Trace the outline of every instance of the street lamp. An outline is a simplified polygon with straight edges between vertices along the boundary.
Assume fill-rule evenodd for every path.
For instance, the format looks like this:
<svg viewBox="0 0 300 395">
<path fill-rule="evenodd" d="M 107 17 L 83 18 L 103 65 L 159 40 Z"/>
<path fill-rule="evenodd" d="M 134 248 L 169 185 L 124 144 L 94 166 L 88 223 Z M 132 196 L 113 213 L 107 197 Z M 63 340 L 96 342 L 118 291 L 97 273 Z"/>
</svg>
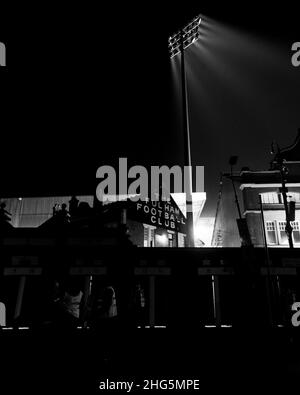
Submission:
<svg viewBox="0 0 300 395">
<path fill-rule="evenodd" d="M 200 35 L 200 25 L 202 20 L 200 16 L 198 16 L 178 32 L 169 38 L 169 51 L 171 59 L 181 53 L 181 72 L 182 94 L 183 118 L 184 140 L 184 155 L 185 165 L 189 168 L 187 184 L 185 187 L 186 191 L 186 211 L 187 233 L 186 235 L 188 247 L 194 247 L 194 237 L 193 214 L 192 191 L 192 166 L 190 144 L 189 117 L 187 87 L 185 64 L 185 50 L 199 39 Z"/>
</svg>

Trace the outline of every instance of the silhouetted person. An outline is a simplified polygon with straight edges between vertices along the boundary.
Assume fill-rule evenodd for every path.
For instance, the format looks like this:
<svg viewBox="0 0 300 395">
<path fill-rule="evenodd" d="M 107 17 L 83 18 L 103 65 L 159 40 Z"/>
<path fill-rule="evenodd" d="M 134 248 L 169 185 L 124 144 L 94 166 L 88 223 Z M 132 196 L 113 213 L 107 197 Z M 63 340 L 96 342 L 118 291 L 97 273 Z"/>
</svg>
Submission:
<svg viewBox="0 0 300 395">
<path fill-rule="evenodd" d="M 76 329 L 80 322 L 80 316 L 81 304 L 83 293 L 80 285 L 76 279 L 70 278 L 67 283 L 63 292 L 61 296 L 57 298 L 54 302 L 54 311 L 53 318 L 55 326 L 62 329 Z"/>
<path fill-rule="evenodd" d="M 67 209 L 67 206 L 64 202 L 61 207 L 61 209 L 60 213 L 62 217 L 65 220 L 69 221 L 69 213 Z"/>
<path fill-rule="evenodd" d="M 90 323 L 91 327 L 95 330 L 107 329 L 108 326 L 116 321 L 118 315 L 115 291 L 113 287 L 110 285 L 102 288 L 98 291 L 97 289 L 92 299 L 90 315 Z"/>
<path fill-rule="evenodd" d="M 140 326 L 144 327 L 145 325 L 145 312 L 146 314 L 145 306 L 146 308 L 145 295 L 144 290 L 140 283 L 136 283 L 133 291 L 131 303 L 133 304 L 130 307 L 133 323 L 136 326 Z"/>
<path fill-rule="evenodd" d="M 53 207 L 53 217 L 57 215 L 59 207 L 58 208 L 58 204 L 55 204 Z"/>
<path fill-rule="evenodd" d="M 67 208 L 67 206 L 64 202 L 61 206 L 60 211 L 59 209 L 56 213 L 56 217 L 59 222 L 59 224 L 64 225 L 70 222 L 69 214 Z"/>
<path fill-rule="evenodd" d="M 76 216 L 77 214 L 78 209 L 79 201 L 76 197 L 77 196 L 72 196 L 72 197 L 69 202 L 69 213 L 71 217 L 72 218 Z"/>
</svg>

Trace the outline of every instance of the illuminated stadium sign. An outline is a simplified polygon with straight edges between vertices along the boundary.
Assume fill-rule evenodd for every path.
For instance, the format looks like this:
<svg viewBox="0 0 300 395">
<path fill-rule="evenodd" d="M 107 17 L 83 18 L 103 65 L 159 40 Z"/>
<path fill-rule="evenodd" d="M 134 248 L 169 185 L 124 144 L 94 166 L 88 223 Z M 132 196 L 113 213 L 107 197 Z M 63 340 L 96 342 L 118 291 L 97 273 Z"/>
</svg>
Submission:
<svg viewBox="0 0 300 395">
<path fill-rule="evenodd" d="M 186 233 L 185 228 L 185 218 L 181 211 L 176 204 L 172 198 L 167 201 L 150 201 L 144 202 L 140 201 L 136 203 L 131 205 L 130 209 L 131 218 L 143 223 L 166 229 L 183 233 Z"/>
</svg>

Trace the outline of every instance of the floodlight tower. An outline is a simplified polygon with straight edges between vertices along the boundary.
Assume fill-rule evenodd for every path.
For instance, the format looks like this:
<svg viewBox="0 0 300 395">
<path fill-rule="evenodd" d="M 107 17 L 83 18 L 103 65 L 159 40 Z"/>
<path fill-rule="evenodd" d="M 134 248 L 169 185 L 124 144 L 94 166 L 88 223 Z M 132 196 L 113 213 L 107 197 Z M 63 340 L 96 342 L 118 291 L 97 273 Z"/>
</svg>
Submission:
<svg viewBox="0 0 300 395">
<path fill-rule="evenodd" d="M 189 117 L 188 99 L 187 84 L 185 66 L 185 50 L 199 39 L 200 35 L 201 16 L 197 16 L 187 25 L 178 32 L 169 38 L 169 51 L 171 59 L 181 53 L 181 73 L 182 95 L 183 119 L 184 143 L 184 156 L 185 166 L 188 166 L 188 180 L 186 180 L 185 190 L 186 194 L 186 211 L 187 233 L 186 235 L 188 247 L 194 247 L 194 236 L 193 213 L 192 190 L 192 166 L 190 144 Z"/>
</svg>

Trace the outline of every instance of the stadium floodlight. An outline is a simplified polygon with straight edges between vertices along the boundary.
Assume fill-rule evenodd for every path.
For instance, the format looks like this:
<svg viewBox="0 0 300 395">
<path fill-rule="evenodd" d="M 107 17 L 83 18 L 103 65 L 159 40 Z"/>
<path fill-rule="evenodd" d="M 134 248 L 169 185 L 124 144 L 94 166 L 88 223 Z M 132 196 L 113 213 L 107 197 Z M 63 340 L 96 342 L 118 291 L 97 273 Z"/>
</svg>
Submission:
<svg viewBox="0 0 300 395">
<path fill-rule="evenodd" d="M 181 71 L 182 93 L 183 118 L 184 140 L 184 148 L 185 164 L 189 169 L 188 184 L 186 188 L 186 239 L 188 247 L 195 247 L 194 238 L 195 238 L 194 231 L 193 211 L 192 192 L 193 191 L 192 184 L 192 167 L 190 143 L 189 118 L 188 104 L 187 85 L 185 67 L 185 58 L 184 53 L 187 48 L 198 40 L 200 36 L 200 27 L 202 19 L 199 15 L 178 32 L 169 38 L 169 53 L 172 60 L 176 55 L 181 54 Z"/>
<path fill-rule="evenodd" d="M 200 25 L 202 20 L 203 19 L 199 16 L 195 18 L 187 25 L 181 30 L 169 38 L 169 50 L 171 59 L 182 51 L 182 49 L 184 50 L 194 43 L 199 39 L 200 35 Z"/>
</svg>

